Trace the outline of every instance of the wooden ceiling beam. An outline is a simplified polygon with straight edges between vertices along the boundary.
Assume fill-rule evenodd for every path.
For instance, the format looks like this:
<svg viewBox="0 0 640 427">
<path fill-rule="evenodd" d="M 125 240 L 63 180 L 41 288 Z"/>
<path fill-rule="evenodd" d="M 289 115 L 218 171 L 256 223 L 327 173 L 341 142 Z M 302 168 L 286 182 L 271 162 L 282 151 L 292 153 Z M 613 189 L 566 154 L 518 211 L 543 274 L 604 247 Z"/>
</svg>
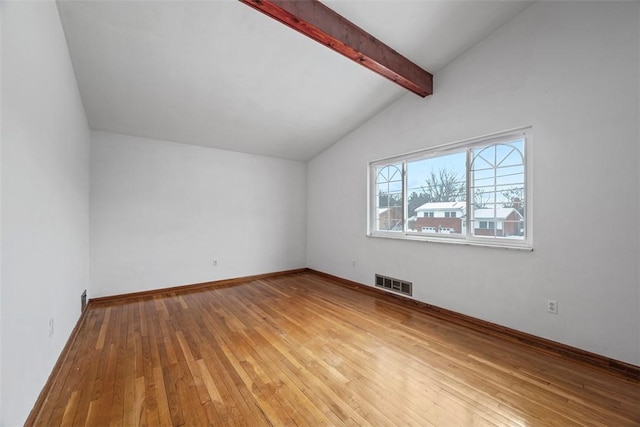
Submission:
<svg viewBox="0 0 640 427">
<path fill-rule="evenodd" d="M 238 0 L 252 7 L 290 27 L 379 74 L 422 97 L 431 95 L 433 91 L 432 75 L 428 72 L 317 0 Z"/>
</svg>

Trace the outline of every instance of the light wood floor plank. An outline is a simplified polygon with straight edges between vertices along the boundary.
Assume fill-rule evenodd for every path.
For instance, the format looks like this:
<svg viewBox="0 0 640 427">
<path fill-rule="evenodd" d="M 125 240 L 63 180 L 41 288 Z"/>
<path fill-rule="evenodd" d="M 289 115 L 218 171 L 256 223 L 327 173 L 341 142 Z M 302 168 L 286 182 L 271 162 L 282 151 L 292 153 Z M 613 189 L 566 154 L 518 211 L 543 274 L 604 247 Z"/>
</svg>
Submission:
<svg viewBox="0 0 640 427">
<path fill-rule="evenodd" d="M 640 426 L 640 382 L 445 321 L 395 300 L 351 290 L 310 271 L 209 289 L 172 291 L 162 295 L 145 296 L 90 305 L 84 323 L 33 425 L 51 426 L 157 426 L 270 426 L 365 425 L 468 426 Z"/>
</svg>

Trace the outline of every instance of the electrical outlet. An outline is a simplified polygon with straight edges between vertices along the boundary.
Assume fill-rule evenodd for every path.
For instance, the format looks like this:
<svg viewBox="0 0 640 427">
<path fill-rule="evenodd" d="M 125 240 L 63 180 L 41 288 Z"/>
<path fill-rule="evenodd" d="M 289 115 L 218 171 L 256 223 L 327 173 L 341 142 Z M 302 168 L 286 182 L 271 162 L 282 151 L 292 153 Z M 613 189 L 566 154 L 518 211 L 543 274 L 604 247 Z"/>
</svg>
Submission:
<svg viewBox="0 0 640 427">
<path fill-rule="evenodd" d="M 547 302 L 547 307 L 546 311 L 549 313 L 556 314 L 558 314 L 558 301 L 556 300 L 548 299 Z"/>
<path fill-rule="evenodd" d="M 50 318 L 49 321 L 49 336 L 50 338 L 53 337 L 54 333 L 54 318 Z"/>
<path fill-rule="evenodd" d="M 354 260 L 352 260 L 352 268 L 356 268 L 356 261 Z"/>
<path fill-rule="evenodd" d="M 218 265 L 218 261 L 217 259 L 213 259 L 212 261 L 212 265 L 213 267 L 217 267 Z"/>
</svg>

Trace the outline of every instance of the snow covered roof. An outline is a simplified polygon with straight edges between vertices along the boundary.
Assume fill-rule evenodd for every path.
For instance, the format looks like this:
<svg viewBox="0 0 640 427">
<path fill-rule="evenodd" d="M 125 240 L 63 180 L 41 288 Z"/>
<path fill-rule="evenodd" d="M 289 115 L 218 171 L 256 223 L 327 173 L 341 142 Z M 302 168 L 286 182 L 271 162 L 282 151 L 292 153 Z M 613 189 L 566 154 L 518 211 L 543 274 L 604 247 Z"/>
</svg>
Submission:
<svg viewBox="0 0 640 427">
<path fill-rule="evenodd" d="M 515 211 L 518 216 L 522 217 L 518 211 L 513 208 L 499 208 L 495 209 L 474 209 L 473 214 L 474 219 L 506 219 L 511 213 Z"/>
<path fill-rule="evenodd" d="M 396 212 L 401 209 L 401 208 L 397 206 L 393 206 L 389 208 L 377 208 L 377 214 L 378 216 L 390 210 L 391 210 L 392 215 L 394 213 L 394 209 Z"/>
<path fill-rule="evenodd" d="M 515 208 L 499 208 L 495 209 L 475 209 L 473 213 L 474 219 L 505 219 L 515 211 L 518 217 L 522 218 L 522 216 Z M 415 212 L 434 211 L 453 211 L 457 210 L 465 213 L 465 202 L 458 201 L 456 202 L 443 202 L 427 203 L 422 205 L 415 209 Z"/>
<path fill-rule="evenodd" d="M 428 211 L 443 210 L 460 210 L 465 211 L 465 202 L 457 201 L 455 202 L 441 202 L 427 203 L 422 205 L 415 209 L 416 212 Z"/>
</svg>

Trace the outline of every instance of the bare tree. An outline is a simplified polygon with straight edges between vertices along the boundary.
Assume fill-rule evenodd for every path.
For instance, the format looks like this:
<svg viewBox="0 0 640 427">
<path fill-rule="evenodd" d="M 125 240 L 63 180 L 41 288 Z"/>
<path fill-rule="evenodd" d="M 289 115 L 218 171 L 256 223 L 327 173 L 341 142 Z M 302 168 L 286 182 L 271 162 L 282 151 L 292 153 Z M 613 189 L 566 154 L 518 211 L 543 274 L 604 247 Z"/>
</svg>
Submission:
<svg viewBox="0 0 640 427">
<path fill-rule="evenodd" d="M 512 187 L 502 192 L 502 196 L 507 200 L 503 203 L 503 207 L 508 208 L 515 208 L 520 214 L 524 215 L 525 208 L 524 203 L 524 187 Z"/>
<path fill-rule="evenodd" d="M 484 190 L 480 188 L 475 188 L 473 198 L 474 196 L 473 203 L 475 207 L 475 208 L 480 209 L 485 208 L 487 207 L 487 203 L 489 200 L 489 195 L 486 194 L 485 190 Z"/>
<path fill-rule="evenodd" d="M 446 169 L 440 169 L 436 174 L 433 170 L 425 182 L 425 186 L 422 186 L 423 193 L 427 195 L 427 202 L 450 202 L 464 200 L 466 194 L 465 189 L 465 181 L 458 176 L 455 172 L 451 172 Z"/>
<path fill-rule="evenodd" d="M 410 216 L 415 214 L 415 209 L 421 206 L 426 203 L 430 202 L 429 196 L 422 192 L 418 194 L 414 191 L 409 195 L 408 200 L 408 212 Z"/>
</svg>

